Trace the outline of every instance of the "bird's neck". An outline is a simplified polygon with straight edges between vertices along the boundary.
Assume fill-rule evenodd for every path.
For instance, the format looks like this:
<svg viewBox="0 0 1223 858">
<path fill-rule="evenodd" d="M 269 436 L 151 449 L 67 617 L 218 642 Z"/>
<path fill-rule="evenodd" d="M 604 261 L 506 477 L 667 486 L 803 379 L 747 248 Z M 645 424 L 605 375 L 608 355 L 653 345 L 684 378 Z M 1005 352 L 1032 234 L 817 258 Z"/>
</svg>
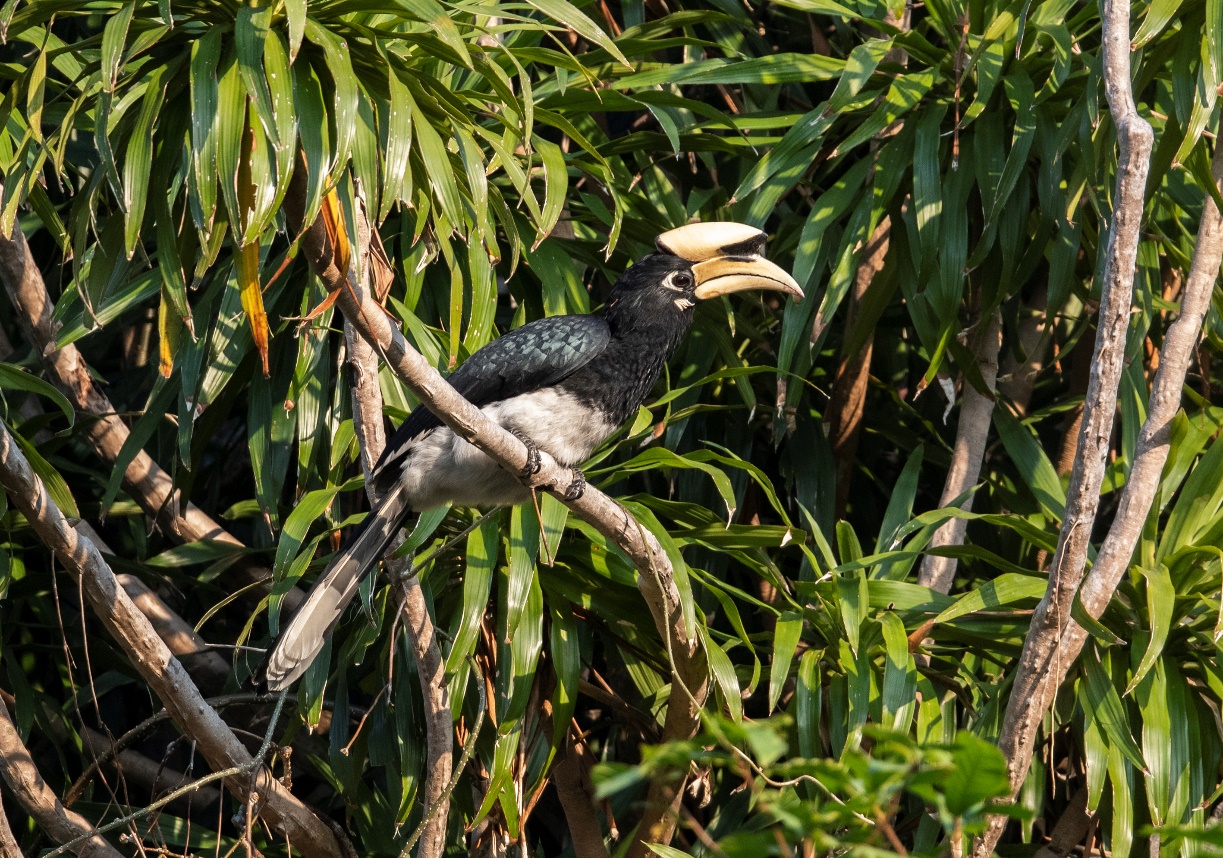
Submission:
<svg viewBox="0 0 1223 858">
<path fill-rule="evenodd" d="M 584 392 L 615 426 L 633 416 L 652 390 L 669 358 L 683 338 L 691 324 L 691 315 L 687 313 L 651 318 L 641 313 L 610 313 L 606 315 L 611 331 L 611 339 L 601 359 L 590 364 L 583 371 L 582 376 L 589 375 L 590 389 Z"/>
</svg>

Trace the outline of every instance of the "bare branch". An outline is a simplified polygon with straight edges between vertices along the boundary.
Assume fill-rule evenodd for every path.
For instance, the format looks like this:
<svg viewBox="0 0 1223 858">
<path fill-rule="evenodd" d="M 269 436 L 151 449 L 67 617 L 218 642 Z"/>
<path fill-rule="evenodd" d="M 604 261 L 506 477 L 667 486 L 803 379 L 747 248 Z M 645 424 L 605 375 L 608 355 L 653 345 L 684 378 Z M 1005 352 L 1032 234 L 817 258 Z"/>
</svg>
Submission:
<svg viewBox="0 0 1223 858">
<path fill-rule="evenodd" d="M 606 845 L 596 809 L 594 789 L 590 777 L 590 770 L 593 764 L 590 750 L 575 732 L 575 726 L 571 724 L 552 770 L 553 781 L 568 824 L 575 855 L 579 858 L 608 858 L 610 853 Z"/>
<path fill-rule="evenodd" d="M 1090 536 L 1098 506 L 1115 411 L 1133 288 L 1133 278 L 1153 136 L 1151 126 L 1136 113 L 1130 75 L 1130 8 L 1125 0 L 1105 0 L 1102 7 L 1104 73 L 1106 92 L 1117 133 L 1119 149 L 1115 201 L 1103 274 L 1097 335 L 1077 454 L 1068 489 L 1066 510 L 1045 596 L 1036 608 L 1018 665 L 998 744 L 1008 761 L 1013 795 L 1028 773 L 1038 728 L 1054 699 L 1061 680 L 1079 652 L 1065 638 L 1068 626 L 1073 627 L 1070 609 L 1083 578 Z M 988 858 L 1006 826 L 1005 818 L 993 817 L 986 833 L 975 843 L 974 858 Z M 1175 400 L 1179 401 L 1180 380 L 1175 381 Z M 1135 485 L 1128 479 L 1125 494 L 1130 494 Z"/>
<path fill-rule="evenodd" d="M 2 806 L 0 806 L 0 858 L 23 858 L 18 844 L 15 838 Z"/>
<path fill-rule="evenodd" d="M 1080 599 L 1087 612 L 1097 620 L 1106 609 L 1130 561 L 1159 486 L 1160 477 L 1168 455 L 1172 421 L 1180 408 L 1181 394 L 1223 258 L 1223 219 L 1211 195 L 1207 194 L 1190 273 L 1186 283 L 1180 314 L 1167 331 L 1149 401 L 1150 412 L 1140 431 L 1134 462 L 1122 493 L 1117 512 L 1089 574 L 1082 583 Z M 1045 655 L 1041 673 L 1027 683 L 1035 696 L 1051 701 L 1083 648 L 1088 633 L 1067 615 L 1063 616 L 1057 653 Z M 1012 738 L 1015 760 L 1030 760 L 1036 729 L 1046 710 L 1027 709 L 1023 712 L 1032 723 L 1025 721 L 1013 728 L 1014 735 L 1027 738 L 1026 744 Z M 1223 148 L 1216 150 L 1212 168 L 1213 180 L 1223 191 Z M 1009 707 L 1004 729 L 1012 720 Z"/>
<path fill-rule="evenodd" d="M 381 354 L 388 365 L 425 405 L 450 429 L 511 472 L 520 473 L 528 459 L 524 444 L 457 393 L 424 357 L 409 345 L 365 286 L 340 269 L 322 217 L 305 227 L 301 222 L 304 211 L 304 185 L 297 171 L 284 201 L 292 232 L 301 236 L 302 252 L 329 291 L 339 290 L 337 305 L 360 334 Z M 673 656 L 673 691 L 669 703 L 663 739 L 691 738 L 699 727 L 699 711 L 708 691 L 708 670 L 698 639 L 687 629 L 671 563 L 656 538 L 614 500 L 590 486 L 577 501 L 567 501 L 562 497 L 574 474 L 541 450 L 541 467 L 531 484 L 554 495 L 620 548 L 639 571 L 638 585 Z M 672 807 L 683 784 L 652 782 L 639 835 L 645 842 L 669 843 L 677 821 Z M 630 858 L 650 854 L 640 840 L 630 852 Z M 371 266 L 385 263 L 370 257 Z"/>
<path fill-rule="evenodd" d="M 208 705 L 180 662 L 176 659 L 123 590 L 94 543 L 71 527 L 4 426 L 0 423 L 0 483 L 36 533 L 70 572 L 81 579 L 82 589 L 100 620 L 169 712 L 183 733 L 196 742 L 205 758 L 215 771 L 247 765 L 253 758 L 212 707 Z M 225 786 L 243 802 L 253 789 L 260 797 L 262 815 L 307 858 L 334 858 L 339 845 L 331 831 L 289 792 L 262 766 L 252 777 L 228 778 Z"/>
<path fill-rule="evenodd" d="M 9 715 L 4 703 L 0 702 L 0 773 L 15 799 L 53 841 L 62 844 L 92 832 L 92 824 L 79 814 L 64 807 L 52 789 L 43 779 Z M 77 847 L 75 853 L 86 858 L 122 858 L 122 854 L 96 833 Z M 0 836 L 0 843 L 7 858 L 10 849 Z M 21 856 L 14 843 L 15 855 Z M 7 821 L 2 827 L 7 831 Z M 7 839 L 13 839 L 10 831 Z"/>
<path fill-rule="evenodd" d="M 230 672 L 229 664 L 216 652 L 209 649 L 191 625 L 171 609 L 139 579 L 129 574 L 121 574 L 116 577 L 122 588 L 140 611 L 149 621 L 158 635 L 174 655 L 183 661 L 189 672 L 200 682 L 219 690 L 224 684 Z M 77 524 L 78 530 L 84 530 L 88 525 L 83 521 Z M 85 536 L 91 536 L 91 527 Z"/>
<path fill-rule="evenodd" d="M 113 755 L 108 754 L 112 747 L 112 740 L 98 731 L 87 727 L 81 727 L 80 734 L 89 756 L 96 760 L 108 755 L 112 767 L 119 771 L 131 782 L 149 790 L 153 797 L 179 788 L 192 781 L 187 775 L 166 766 L 137 751 L 124 749 Z M 180 800 L 177 806 L 199 810 L 215 807 L 220 798 L 220 790 L 211 786 L 202 786 L 195 792 Z"/>
<path fill-rule="evenodd" d="M 984 395 L 966 381 L 964 388 L 951 467 L 947 475 L 939 507 L 949 507 L 976 484 L 984 456 L 995 400 Z M 990 392 L 995 391 L 1001 340 L 1001 315 L 995 312 L 985 327 L 974 353 L 983 379 Z M 958 562 L 956 558 L 929 554 L 924 558 L 917 583 L 947 594 L 953 583 Z M 953 517 L 934 532 L 929 548 L 962 545 L 967 529 L 967 520 Z M 974 498 L 970 495 L 960 508 L 971 512 Z"/>
<path fill-rule="evenodd" d="M 1212 195 L 1207 193 L 1190 271 L 1185 287 L 1179 315 L 1166 334 L 1148 404 L 1149 414 L 1140 431 L 1133 466 L 1127 479 L 1118 510 L 1108 534 L 1082 587 L 1081 598 L 1083 606 L 1097 619 L 1107 606 L 1132 556 L 1159 485 L 1159 480 L 1168 456 L 1172 421 L 1180 407 L 1183 385 L 1197 345 L 1223 258 L 1223 218 Z M 1223 147 L 1216 147 L 1212 165 L 1212 179 L 1223 192 Z"/>
<path fill-rule="evenodd" d="M 153 626 L 158 635 L 175 655 L 185 662 L 186 667 L 198 684 L 202 681 L 212 690 L 220 690 L 229 674 L 229 665 L 219 654 L 210 650 L 191 624 L 169 608 L 162 599 L 138 578 L 127 573 L 116 576 L 123 589 Z M 115 555 L 88 522 L 80 520 L 73 525 L 105 554 Z"/>
<path fill-rule="evenodd" d="M 42 360 L 53 383 L 68 397 L 83 420 L 83 434 L 101 459 L 111 464 L 117 460 L 130 432 L 109 400 L 94 384 L 85 361 L 74 344 L 58 347 L 55 341 L 56 329 L 52 319 L 53 304 L 21 229 L 14 224 L 12 237 L 0 236 L 0 277 L 17 312 L 17 318 L 28 341 Z M 141 449 L 124 471 L 124 486 L 145 512 L 176 540 L 184 543 L 207 539 L 241 545 L 240 541 L 194 504 L 183 504 L 170 476 Z M 285 607 L 297 607 L 304 595 L 299 588 L 286 594 Z M 238 564 L 251 581 L 267 577 L 269 572 Z"/>
<path fill-rule="evenodd" d="M 394 540 L 388 553 L 387 568 L 400 593 L 405 621 L 416 661 L 426 723 L 426 781 L 421 794 L 422 806 L 431 814 L 418 841 L 420 858 L 440 858 L 445 848 L 449 803 L 446 789 L 452 773 L 452 715 L 443 659 L 435 630 L 419 580 L 415 575 L 406 575 L 408 564 L 406 558 L 392 558 L 403 542 L 400 535 Z M 377 500 L 371 477 L 372 468 L 385 447 L 386 439 L 383 427 L 382 397 L 378 379 L 378 357 L 371 345 L 357 333 L 351 322 L 345 321 L 345 338 L 350 369 L 354 429 L 359 441 L 362 467 L 366 477 L 366 490 L 372 504 Z M 369 236 L 361 236 L 360 248 L 369 248 Z"/>
</svg>

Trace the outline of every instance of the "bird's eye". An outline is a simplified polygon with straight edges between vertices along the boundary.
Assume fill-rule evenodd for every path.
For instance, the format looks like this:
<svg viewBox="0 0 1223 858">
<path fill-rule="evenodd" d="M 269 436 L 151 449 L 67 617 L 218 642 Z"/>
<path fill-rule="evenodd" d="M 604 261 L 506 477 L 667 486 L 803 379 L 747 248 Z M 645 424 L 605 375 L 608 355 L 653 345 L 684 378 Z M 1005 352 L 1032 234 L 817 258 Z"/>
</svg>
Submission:
<svg viewBox="0 0 1223 858">
<path fill-rule="evenodd" d="M 672 280 L 672 285 L 682 289 L 686 289 L 691 288 L 694 282 L 693 277 L 690 272 L 681 271 L 674 274 Z"/>
</svg>

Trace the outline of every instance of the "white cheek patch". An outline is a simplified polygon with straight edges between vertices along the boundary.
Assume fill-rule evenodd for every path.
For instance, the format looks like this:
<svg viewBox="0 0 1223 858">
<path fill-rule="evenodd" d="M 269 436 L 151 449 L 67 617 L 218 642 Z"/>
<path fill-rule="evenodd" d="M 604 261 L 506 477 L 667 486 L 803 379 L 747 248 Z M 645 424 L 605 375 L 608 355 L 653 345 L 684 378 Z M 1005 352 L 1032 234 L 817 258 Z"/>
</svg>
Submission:
<svg viewBox="0 0 1223 858">
<path fill-rule="evenodd" d="M 685 297 L 674 299 L 674 303 L 678 309 L 683 311 L 695 305 L 693 301 Z"/>
</svg>

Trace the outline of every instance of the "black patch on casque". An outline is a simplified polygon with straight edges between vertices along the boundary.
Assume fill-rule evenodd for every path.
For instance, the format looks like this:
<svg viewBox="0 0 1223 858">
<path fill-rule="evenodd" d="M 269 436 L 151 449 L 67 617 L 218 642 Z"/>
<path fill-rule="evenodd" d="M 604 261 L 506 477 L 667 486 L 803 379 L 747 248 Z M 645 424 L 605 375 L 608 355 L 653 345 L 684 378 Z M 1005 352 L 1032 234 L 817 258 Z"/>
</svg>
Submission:
<svg viewBox="0 0 1223 858">
<path fill-rule="evenodd" d="M 756 257 L 764 255 L 766 237 L 763 233 L 746 240 L 719 248 L 721 256 L 742 257 Z"/>
</svg>

